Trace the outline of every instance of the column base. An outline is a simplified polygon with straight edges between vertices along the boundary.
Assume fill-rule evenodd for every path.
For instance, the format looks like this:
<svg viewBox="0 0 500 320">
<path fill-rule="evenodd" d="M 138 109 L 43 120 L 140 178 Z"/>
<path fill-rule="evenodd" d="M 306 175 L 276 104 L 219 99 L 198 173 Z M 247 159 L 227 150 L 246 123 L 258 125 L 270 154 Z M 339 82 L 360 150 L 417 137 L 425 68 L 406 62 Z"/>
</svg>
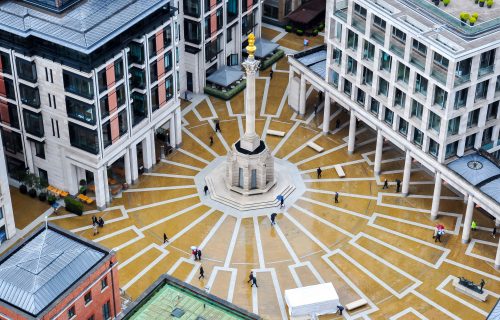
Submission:
<svg viewBox="0 0 500 320">
<path fill-rule="evenodd" d="M 470 241 L 470 239 L 463 239 L 460 241 L 464 244 L 468 244 Z"/>
<path fill-rule="evenodd" d="M 132 185 L 137 183 L 138 181 L 138 179 L 133 179 L 132 181 Z"/>
<path fill-rule="evenodd" d="M 102 205 L 104 206 L 97 206 L 97 210 L 102 211 L 106 209 L 107 207 L 107 205 Z"/>
<path fill-rule="evenodd" d="M 152 172 L 152 167 L 150 168 L 144 168 L 144 173 L 148 173 Z"/>
<path fill-rule="evenodd" d="M 348 150 L 348 154 L 351 155 L 354 153 L 354 150 L 350 151 L 352 150 Z"/>
<path fill-rule="evenodd" d="M 500 270 L 500 264 L 495 264 L 495 268 L 496 270 Z"/>
<path fill-rule="evenodd" d="M 410 194 L 407 192 L 406 193 L 402 193 L 403 196 L 406 197 Z"/>
<path fill-rule="evenodd" d="M 180 144 L 176 144 L 176 147 L 174 148 L 181 148 L 183 145 L 182 141 Z"/>
<path fill-rule="evenodd" d="M 374 171 L 374 175 L 379 176 L 380 176 L 381 171 Z"/>
<path fill-rule="evenodd" d="M 327 135 L 329 134 L 329 131 L 325 131 L 327 132 L 323 131 L 322 134 L 326 136 Z"/>
<path fill-rule="evenodd" d="M 435 221 L 433 220 L 437 220 L 438 216 L 436 213 L 436 215 L 432 215 L 432 213 L 430 219 L 431 217 L 431 220 Z"/>
</svg>

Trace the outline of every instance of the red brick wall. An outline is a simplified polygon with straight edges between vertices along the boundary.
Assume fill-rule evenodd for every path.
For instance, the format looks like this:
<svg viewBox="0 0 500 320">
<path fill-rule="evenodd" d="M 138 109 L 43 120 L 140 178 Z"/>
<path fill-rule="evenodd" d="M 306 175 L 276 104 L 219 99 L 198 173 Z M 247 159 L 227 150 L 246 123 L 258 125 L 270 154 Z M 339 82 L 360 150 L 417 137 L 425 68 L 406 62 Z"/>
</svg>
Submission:
<svg viewBox="0 0 500 320">
<path fill-rule="evenodd" d="M 118 279 L 118 271 L 116 265 L 111 270 L 109 268 L 109 259 L 92 274 L 88 276 L 80 285 L 77 289 L 72 292 L 62 299 L 58 305 L 47 313 L 40 319 L 51 319 L 56 316 L 58 320 L 68 320 L 68 310 L 73 306 L 75 306 L 76 319 L 86 320 L 93 315 L 95 320 L 103 320 L 102 307 L 107 301 L 110 301 L 110 311 L 112 319 L 120 312 L 121 308 L 120 295 Z M 0 320 L 6 319 L 1 314 L 4 314 L 11 319 L 20 320 L 25 318 L 16 314 L 10 310 L 0 306 Z M 92 300 L 86 307 L 84 298 L 85 294 L 90 291 L 92 294 Z M 108 287 L 101 292 L 101 279 L 105 277 L 107 278 Z M 116 257 L 113 255 L 110 260 L 116 264 Z M 114 310 L 116 306 L 116 315 Z"/>
</svg>

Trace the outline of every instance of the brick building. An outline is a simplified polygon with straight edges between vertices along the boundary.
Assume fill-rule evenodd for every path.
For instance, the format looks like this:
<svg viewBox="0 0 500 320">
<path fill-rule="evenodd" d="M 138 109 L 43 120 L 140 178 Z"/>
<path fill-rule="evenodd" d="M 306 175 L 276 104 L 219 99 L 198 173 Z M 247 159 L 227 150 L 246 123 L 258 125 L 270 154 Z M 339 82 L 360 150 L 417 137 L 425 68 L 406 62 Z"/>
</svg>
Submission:
<svg viewBox="0 0 500 320">
<path fill-rule="evenodd" d="M 112 319 L 121 311 L 117 264 L 115 253 L 105 248 L 50 224 L 47 227 L 43 226 L 0 258 L 0 319 L 76 319 L 91 320 Z"/>
</svg>

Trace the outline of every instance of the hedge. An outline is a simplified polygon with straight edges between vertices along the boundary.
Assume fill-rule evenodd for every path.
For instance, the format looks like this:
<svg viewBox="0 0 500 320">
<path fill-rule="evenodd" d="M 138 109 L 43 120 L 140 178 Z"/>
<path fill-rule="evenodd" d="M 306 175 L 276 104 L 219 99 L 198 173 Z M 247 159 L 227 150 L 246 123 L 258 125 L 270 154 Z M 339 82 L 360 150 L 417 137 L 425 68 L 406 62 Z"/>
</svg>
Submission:
<svg viewBox="0 0 500 320">
<path fill-rule="evenodd" d="M 68 212 L 74 213 L 80 216 L 82 215 L 83 211 L 83 204 L 79 201 L 70 196 L 64 197 L 65 207 Z"/>
<path fill-rule="evenodd" d="M 242 81 L 233 88 L 225 92 L 221 90 L 207 86 L 204 89 L 204 93 L 224 100 L 229 100 L 237 94 L 245 89 L 246 85 L 246 80 L 240 80 Z"/>
<path fill-rule="evenodd" d="M 262 63 L 261 62 L 260 70 L 264 70 L 268 68 L 274 64 L 277 61 L 282 58 L 285 54 L 283 50 L 279 49 L 273 55 L 267 59 Z"/>
</svg>

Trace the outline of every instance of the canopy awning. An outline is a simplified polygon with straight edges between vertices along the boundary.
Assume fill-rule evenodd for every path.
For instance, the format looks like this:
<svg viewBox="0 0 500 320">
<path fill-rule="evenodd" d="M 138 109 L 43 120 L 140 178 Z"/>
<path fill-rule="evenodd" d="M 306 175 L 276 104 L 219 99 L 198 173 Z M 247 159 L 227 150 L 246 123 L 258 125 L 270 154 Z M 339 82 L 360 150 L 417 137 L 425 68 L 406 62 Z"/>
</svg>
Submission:
<svg viewBox="0 0 500 320">
<path fill-rule="evenodd" d="M 227 87 L 234 83 L 242 78 L 244 73 L 240 70 L 236 68 L 227 66 L 223 66 L 216 71 L 207 78 L 207 81 L 216 84 L 220 86 Z"/>
<path fill-rule="evenodd" d="M 320 14 L 324 15 L 326 8 L 326 0 L 312 0 L 302 5 L 287 16 L 287 18 L 293 22 L 300 24 L 307 25 L 316 19 Z"/>
<path fill-rule="evenodd" d="M 273 42 L 262 38 L 259 38 L 255 40 L 256 52 L 254 53 L 255 57 L 260 58 L 264 58 L 269 55 L 275 50 L 279 47 L 279 44 Z M 246 53 L 246 48 L 242 50 Z"/>
</svg>

